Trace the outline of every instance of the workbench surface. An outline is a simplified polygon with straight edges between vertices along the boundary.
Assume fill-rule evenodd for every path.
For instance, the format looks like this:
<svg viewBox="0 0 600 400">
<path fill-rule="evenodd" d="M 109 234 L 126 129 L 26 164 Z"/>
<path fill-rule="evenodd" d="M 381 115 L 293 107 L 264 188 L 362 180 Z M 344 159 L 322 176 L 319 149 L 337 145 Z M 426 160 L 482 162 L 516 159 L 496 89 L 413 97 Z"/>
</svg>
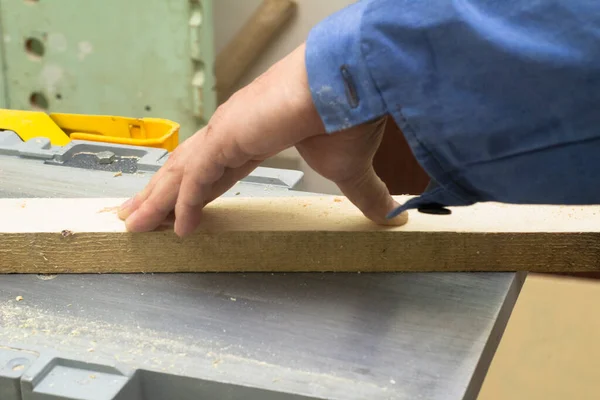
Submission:
<svg viewBox="0 0 600 400">
<path fill-rule="evenodd" d="M 56 276 L 14 275 L 0 277 L 0 346 L 47 349 L 68 358 L 151 370 L 189 377 L 227 382 L 314 397 L 338 399 L 473 399 L 483 378 L 520 288 L 522 276 L 510 273 L 284 274 L 257 274 L 64 275 Z M 151 174 L 114 177 L 112 173 L 74 168 L 43 165 L 40 161 L 0 156 L 0 197 L 83 196 L 130 196 L 145 185 Z M 225 195 L 291 195 L 288 189 L 240 182 Z"/>
</svg>

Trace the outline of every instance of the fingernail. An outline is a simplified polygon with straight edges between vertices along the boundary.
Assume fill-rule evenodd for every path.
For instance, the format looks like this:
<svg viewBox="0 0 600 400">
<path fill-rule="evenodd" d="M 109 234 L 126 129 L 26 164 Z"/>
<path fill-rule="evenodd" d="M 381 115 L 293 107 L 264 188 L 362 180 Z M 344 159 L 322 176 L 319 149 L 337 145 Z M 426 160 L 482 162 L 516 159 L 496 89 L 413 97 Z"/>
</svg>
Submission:
<svg viewBox="0 0 600 400">
<path fill-rule="evenodd" d="M 128 232 L 134 232 L 135 230 L 135 226 L 132 227 L 132 222 L 135 222 L 135 219 L 134 219 L 138 211 L 137 210 L 135 211 L 125 219 L 125 224 Z"/>
<path fill-rule="evenodd" d="M 133 198 L 131 198 L 129 199 L 123 203 L 122 204 L 120 207 L 120 211 L 124 211 L 126 209 L 130 207 L 133 201 Z"/>
<path fill-rule="evenodd" d="M 403 211 L 401 206 L 399 206 L 395 208 L 386 215 L 386 219 L 392 219 L 396 217 L 400 214 L 403 212 L 401 211 Z"/>
</svg>

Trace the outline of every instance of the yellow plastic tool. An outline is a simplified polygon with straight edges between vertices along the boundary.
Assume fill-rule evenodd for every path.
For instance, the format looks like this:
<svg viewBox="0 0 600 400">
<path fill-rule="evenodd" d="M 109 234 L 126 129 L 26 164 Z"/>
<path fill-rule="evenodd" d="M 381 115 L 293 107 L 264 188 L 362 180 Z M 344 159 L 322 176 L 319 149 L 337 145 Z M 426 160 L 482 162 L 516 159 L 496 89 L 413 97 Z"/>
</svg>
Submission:
<svg viewBox="0 0 600 400">
<path fill-rule="evenodd" d="M 15 131 L 24 142 L 35 137 L 45 137 L 49 139 L 52 145 L 61 146 L 68 144 L 72 140 L 84 140 L 109 143 L 161 148 L 171 152 L 178 146 L 179 124 L 165 119 L 149 118 L 133 118 L 114 116 L 103 116 L 76 114 L 52 113 L 48 114 L 43 112 L 14 110 L 0 109 L 0 129 Z"/>
</svg>

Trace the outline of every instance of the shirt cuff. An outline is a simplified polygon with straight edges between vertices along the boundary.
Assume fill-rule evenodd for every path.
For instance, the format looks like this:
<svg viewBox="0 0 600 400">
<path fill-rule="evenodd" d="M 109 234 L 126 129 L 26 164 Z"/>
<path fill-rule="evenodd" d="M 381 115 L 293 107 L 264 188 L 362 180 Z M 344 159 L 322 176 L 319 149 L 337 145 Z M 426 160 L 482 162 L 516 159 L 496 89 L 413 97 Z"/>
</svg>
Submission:
<svg viewBox="0 0 600 400">
<path fill-rule="evenodd" d="M 387 113 L 385 104 L 370 74 L 361 49 L 361 25 L 363 13 L 370 1 L 363 0 L 347 7 L 323 20 L 310 31 L 306 44 L 306 66 L 311 94 L 316 108 L 328 133 L 339 131 L 377 119 Z"/>
</svg>

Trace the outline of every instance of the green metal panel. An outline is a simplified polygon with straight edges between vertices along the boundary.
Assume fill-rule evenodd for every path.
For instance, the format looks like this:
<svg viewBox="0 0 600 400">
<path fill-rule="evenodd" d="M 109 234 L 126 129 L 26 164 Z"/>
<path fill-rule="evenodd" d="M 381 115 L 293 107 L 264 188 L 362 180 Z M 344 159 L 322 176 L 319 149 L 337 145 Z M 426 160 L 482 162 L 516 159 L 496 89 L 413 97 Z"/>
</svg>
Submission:
<svg viewBox="0 0 600 400">
<path fill-rule="evenodd" d="M 4 46 L 4 42 L 2 32 L 2 9 L 0 3 L 0 108 L 6 108 L 8 105 L 7 95 L 6 88 L 6 74 L 5 67 Z"/>
<path fill-rule="evenodd" d="M 9 107 L 15 109 L 31 109 L 40 108 L 53 112 L 121 115 L 133 117 L 158 117 L 170 119 L 181 123 L 181 139 L 185 139 L 206 123 L 216 107 L 212 66 L 214 62 L 214 50 L 212 30 L 212 0 L 113 0 L 91 1 L 55 0 L 0 0 L 6 70 L 6 88 L 10 100 Z"/>
</svg>

